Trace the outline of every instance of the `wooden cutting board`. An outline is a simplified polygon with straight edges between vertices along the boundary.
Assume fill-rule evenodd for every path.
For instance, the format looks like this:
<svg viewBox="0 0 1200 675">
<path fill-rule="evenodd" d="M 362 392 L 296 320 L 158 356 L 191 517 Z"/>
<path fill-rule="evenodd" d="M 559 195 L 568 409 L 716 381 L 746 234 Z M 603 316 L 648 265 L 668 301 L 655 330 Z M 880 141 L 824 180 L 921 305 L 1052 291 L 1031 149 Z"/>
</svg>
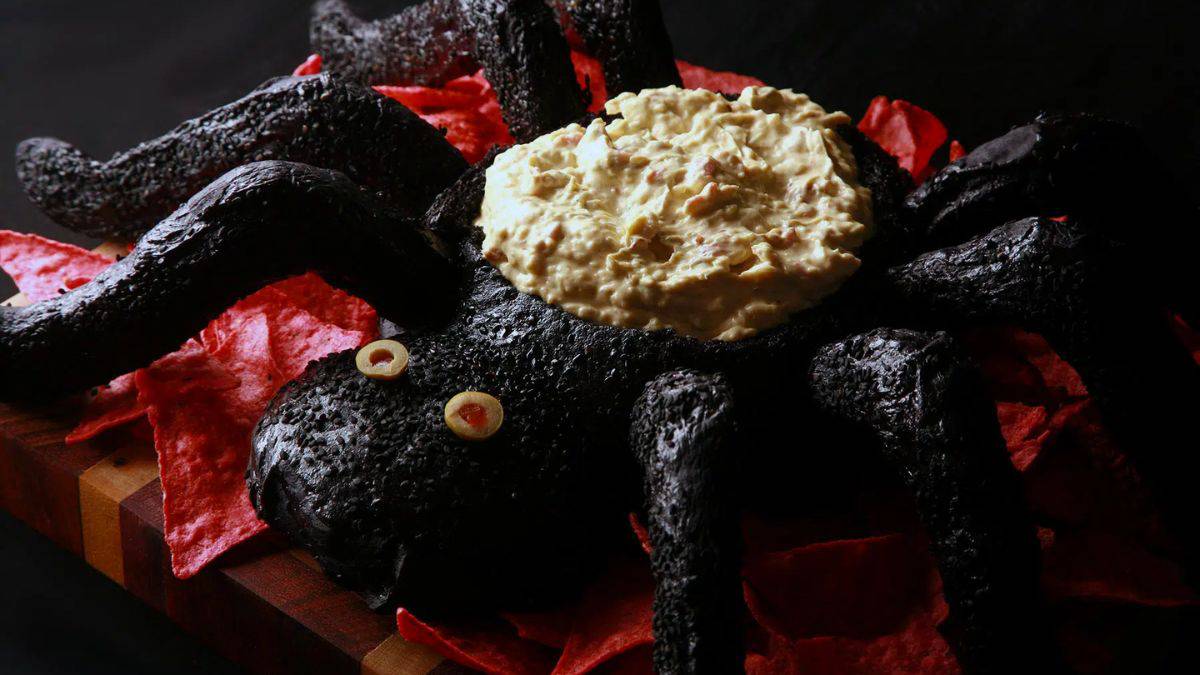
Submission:
<svg viewBox="0 0 1200 675">
<path fill-rule="evenodd" d="M 82 397 L 47 407 L 19 407 L 0 404 L 0 506 L 74 554 L 219 652 L 253 673 L 412 675 L 470 673 L 423 646 L 404 641 L 396 632 L 394 615 L 372 613 L 357 596 L 328 580 L 308 554 L 269 534 L 240 548 L 192 579 L 182 581 L 173 577 L 163 536 L 162 497 L 153 445 L 130 430 L 113 430 L 90 442 L 65 446 L 64 437 L 75 426 L 83 405 Z M 24 304 L 19 295 L 6 304 Z"/>
</svg>

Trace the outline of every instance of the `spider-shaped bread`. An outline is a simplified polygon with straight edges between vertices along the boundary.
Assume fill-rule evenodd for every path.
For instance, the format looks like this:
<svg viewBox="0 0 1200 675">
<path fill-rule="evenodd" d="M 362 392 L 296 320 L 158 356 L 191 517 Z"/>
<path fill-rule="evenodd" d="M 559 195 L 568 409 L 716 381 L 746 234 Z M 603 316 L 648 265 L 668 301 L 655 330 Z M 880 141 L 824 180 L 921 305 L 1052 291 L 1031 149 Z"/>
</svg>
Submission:
<svg viewBox="0 0 1200 675">
<path fill-rule="evenodd" d="M 138 240 L 131 254 L 86 285 L 52 300 L 0 313 L 0 398 L 46 398 L 102 383 L 173 349 L 230 304 L 269 282 L 311 269 L 377 307 L 408 351 L 407 371 L 395 379 L 366 378 L 349 351 L 321 359 L 279 393 L 258 425 L 247 479 L 254 505 L 265 520 L 316 556 L 327 572 L 378 606 L 404 605 L 443 612 L 530 605 L 573 587 L 627 538 L 625 515 L 637 511 L 648 524 L 655 581 L 655 664 L 659 673 L 738 672 L 742 659 L 739 515 L 745 510 L 826 508 L 880 468 L 906 486 L 936 556 L 950 613 L 943 630 L 967 672 L 1005 672 L 1057 662 L 1041 607 L 1038 542 L 989 397 L 971 363 L 948 330 L 1001 322 L 1041 333 L 1078 370 L 1109 426 L 1158 498 L 1193 570 L 1197 530 L 1186 514 L 1196 458 L 1172 453 L 1174 437 L 1192 438 L 1200 399 L 1198 368 L 1171 333 L 1165 307 L 1196 318 L 1196 295 L 1179 263 L 1195 234 L 1178 228 L 1195 210 L 1176 201 L 1163 176 L 1130 168 L 1151 155 L 1124 124 L 1084 115 L 1048 115 L 1013 130 L 952 163 L 915 191 L 893 159 L 851 126 L 837 130 L 854 153 L 861 184 L 871 189 L 877 234 L 862 250 L 863 266 L 831 299 L 751 338 L 728 342 L 591 323 L 514 288 L 480 252 L 479 212 L 490 158 L 471 168 L 436 131 L 402 106 L 361 86 L 383 81 L 438 83 L 482 65 L 520 142 L 586 117 L 558 20 L 541 0 L 432 1 L 380 22 L 358 21 L 338 2 L 319 2 L 313 45 L 325 58 L 326 75 L 275 79 L 241 99 L 102 163 L 56 140 L 34 139 L 20 146 L 18 168 L 32 198 L 61 223 L 87 233 Z M 563 20 L 602 61 L 611 93 L 680 83 L 657 4 L 649 1 L 557 2 Z M 503 405 L 504 425 L 484 440 L 465 440 L 445 423 L 446 401 L 467 391 L 484 392 Z"/>
</svg>

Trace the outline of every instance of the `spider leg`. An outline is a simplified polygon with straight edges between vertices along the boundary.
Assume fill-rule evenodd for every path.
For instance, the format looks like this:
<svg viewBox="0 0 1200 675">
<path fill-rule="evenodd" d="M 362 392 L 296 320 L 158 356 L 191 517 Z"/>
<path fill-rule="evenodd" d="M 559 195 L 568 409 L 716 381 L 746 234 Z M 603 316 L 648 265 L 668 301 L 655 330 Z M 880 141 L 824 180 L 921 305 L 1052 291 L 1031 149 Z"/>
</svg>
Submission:
<svg viewBox="0 0 1200 675">
<path fill-rule="evenodd" d="M 848 423 L 864 428 L 878 438 L 881 450 L 911 489 L 938 562 L 950 615 L 943 629 L 966 672 L 1010 672 L 1056 660 L 1047 629 L 1035 619 L 1042 616 L 1039 588 L 1039 551 L 1034 529 L 1023 500 L 1015 470 L 1008 459 L 993 407 L 976 373 L 953 340 L 945 334 L 893 329 L 877 329 L 823 347 L 814 358 L 810 375 L 812 395 L 820 408 Z"/>
<path fill-rule="evenodd" d="M 1194 571 L 1200 532 L 1188 514 L 1194 501 L 1193 480 L 1198 464 L 1195 454 L 1178 445 L 1196 437 L 1194 419 L 1200 407 L 1200 369 L 1172 332 L 1167 315 L 1147 299 L 1135 267 L 1126 268 L 1130 254 L 1079 223 L 1033 218 L 1011 222 L 967 243 L 927 253 L 887 271 L 904 304 L 945 326 L 997 322 L 1014 324 L 1043 335 L 1080 374 L 1108 427 L 1160 501 Z"/>
<path fill-rule="evenodd" d="M 344 172 L 353 180 L 378 194 L 409 215 L 416 215 L 467 168 L 464 160 L 442 134 L 401 105 L 365 88 L 341 83 L 326 76 L 275 78 L 238 100 L 186 122 L 166 134 L 102 161 L 94 160 L 70 144 L 52 138 L 32 138 L 19 144 L 16 154 L 17 174 L 28 195 L 53 221 L 91 236 L 133 241 L 211 181 L 227 171 L 253 161 L 273 159 L 301 162 Z"/>
<path fill-rule="evenodd" d="M 553 11 L 541 0 L 435 0 L 407 9 L 395 16 L 370 23 L 354 16 L 341 0 L 323 0 L 316 5 L 310 31 L 313 50 L 322 55 L 325 71 L 364 84 L 441 84 L 451 77 L 480 67 L 495 90 L 510 132 L 520 143 L 584 117 L 587 102 L 577 83 L 568 48 Z"/>
<path fill-rule="evenodd" d="M 144 236 L 130 254 L 87 284 L 58 297 L 26 307 L 0 309 L 0 400 L 44 399 L 106 382 L 178 347 L 227 307 L 268 283 L 312 269 L 329 282 L 367 299 L 383 312 L 412 321 L 433 320 L 451 306 L 457 274 L 432 235 L 380 205 L 342 174 L 301 164 L 274 161 L 248 164 L 217 179 Z"/>
<path fill-rule="evenodd" d="M 672 44 L 664 22 L 658 0 L 555 0 L 554 4 L 565 17 L 565 22 L 578 34 L 587 50 L 601 61 L 608 95 L 610 99 L 621 92 L 637 92 L 643 89 L 673 85 L 683 86 L 674 60 Z"/>
<path fill-rule="evenodd" d="M 654 660 L 656 673 L 720 673 L 741 672 L 744 656 L 743 633 L 729 622 L 742 614 L 740 571 L 740 533 L 736 495 L 737 468 L 728 444 L 733 428 L 731 392 L 723 378 L 693 371 L 672 371 L 648 383 L 634 409 L 631 442 L 644 469 L 648 509 L 652 567 L 656 583 L 654 602 Z"/>
<path fill-rule="evenodd" d="M 495 90 L 506 122 L 513 137 L 519 142 L 526 142 L 581 118 L 586 114 L 587 100 L 577 82 L 568 47 L 552 11 L 543 0 L 464 0 L 463 6 L 474 34 L 475 44 L 474 52 L 489 82 Z"/>
<path fill-rule="evenodd" d="M 454 78 L 474 72 L 479 67 L 472 51 L 473 43 L 462 38 L 467 31 L 463 14 L 458 10 L 459 0 L 431 0 L 407 7 L 392 16 L 375 21 L 366 21 L 354 14 L 343 0 L 320 0 L 314 5 L 310 29 L 310 42 L 315 52 L 321 55 L 323 69 L 340 77 L 364 84 L 407 84 L 435 86 Z"/>
<path fill-rule="evenodd" d="M 1017 127 L 942 169 L 910 195 L 905 204 L 913 220 L 926 228 L 924 249 L 960 242 L 1003 223 L 1022 217 L 1070 215 L 1095 231 L 1159 261 L 1154 271 L 1159 278 L 1158 292 L 1165 294 L 1174 308 L 1200 320 L 1200 297 L 1190 276 L 1193 265 L 1190 257 L 1200 246 L 1200 211 L 1184 197 L 1188 192 L 1157 167 L 1154 151 L 1131 125 L 1086 114 L 1043 114 L 1030 124 Z"/>
</svg>

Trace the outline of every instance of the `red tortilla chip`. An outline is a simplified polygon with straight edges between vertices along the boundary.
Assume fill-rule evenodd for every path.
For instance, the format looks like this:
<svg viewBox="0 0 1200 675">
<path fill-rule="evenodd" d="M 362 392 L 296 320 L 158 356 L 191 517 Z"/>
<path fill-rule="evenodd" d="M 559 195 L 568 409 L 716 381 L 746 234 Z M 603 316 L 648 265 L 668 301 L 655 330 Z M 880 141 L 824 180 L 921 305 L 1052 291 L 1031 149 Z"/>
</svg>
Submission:
<svg viewBox="0 0 1200 675">
<path fill-rule="evenodd" d="M 573 609 L 568 606 L 555 609 L 537 612 L 502 612 L 500 616 L 515 629 L 519 637 L 559 650 L 565 645 L 570 634 L 573 613 Z"/>
<path fill-rule="evenodd" d="M 1051 414 L 1046 407 L 1025 405 L 1020 403 L 999 401 L 997 405 L 997 415 L 1013 464 L 1020 471 L 1025 471 L 1030 467 L 1048 443 L 1052 442 L 1074 416 L 1079 414 L 1083 403 L 1079 402 L 1063 406 L 1057 409 Z"/>
<path fill-rule="evenodd" d="M 1040 406 L 1031 406 L 1020 403 L 1002 401 L 997 403 L 997 414 L 1003 435 L 1009 450 L 1012 461 L 1018 470 L 1024 471 L 1037 455 L 1049 434 L 1048 422 L 1049 416 L 1045 408 Z"/>
<path fill-rule="evenodd" d="M 954 675 L 961 672 L 948 646 L 936 628 L 936 613 L 927 611 L 914 615 L 898 632 L 867 640 L 838 637 L 821 637 L 793 640 L 777 635 L 769 635 L 765 650 L 748 652 L 744 668 L 748 675 L 941 675 Z"/>
<path fill-rule="evenodd" d="M 278 282 L 254 294 L 261 299 L 272 298 L 272 303 L 281 306 L 291 306 L 312 315 L 317 321 L 333 325 L 350 331 L 373 332 L 377 330 L 378 317 L 374 309 L 364 301 L 330 285 L 315 273 L 307 273 Z"/>
<path fill-rule="evenodd" d="M 900 166 L 908 171 L 918 183 L 922 181 L 933 171 L 930 162 L 934 153 L 947 140 L 948 132 L 943 123 L 930 112 L 906 101 L 897 99 L 892 101 L 883 96 L 877 96 L 871 102 L 863 118 L 858 124 L 858 128 L 896 158 Z"/>
<path fill-rule="evenodd" d="M 1191 327 L 1179 316 L 1172 316 L 1172 329 L 1183 344 L 1192 354 L 1195 361 L 1200 365 L 1200 332 L 1198 332 Z"/>
<path fill-rule="evenodd" d="M 636 513 L 630 513 L 628 517 L 632 529 L 637 540 L 642 550 L 648 555 L 652 552 L 652 546 L 650 542 L 650 537 L 647 527 L 641 523 L 640 519 Z"/>
<path fill-rule="evenodd" d="M 493 89 L 480 71 L 475 74 L 454 79 L 439 87 L 381 85 L 374 87 L 377 91 L 404 104 L 432 125 L 445 130 L 447 140 L 462 152 L 467 161 L 477 162 L 494 146 L 507 146 L 514 142 L 505 124 Z M 758 79 L 726 72 L 713 71 L 678 60 L 678 65 L 685 86 L 738 94 L 744 87 L 762 85 Z M 579 85 L 589 89 L 591 96 L 589 110 L 600 111 L 607 96 L 599 61 L 579 52 L 571 52 Z"/>
<path fill-rule="evenodd" d="M 376 337 L 374 312 L 363 306 L 346 309 L 362 302 L 333 289 L 315 276 L 306 276 L 269 287 L 239 302 L 203 330 L 198 343 L 205 358 L 199 373 L 201 355 L 192 355 L 184 362 L 165 359 L 137 375 L 137 383 L 154 428 L 163 487 L 166 534 L 175 572 L 183 579 L 194 574 L 226 550 L 266 528 L 251 509 L 242 475 L 248 458 L 252 428 L 280 386 L 297 376 L 313 360 L 332 352 L 356 347 Z M 344 327 L 325 321 L 301 307 L 307 306 L 348 326 Z M 196 384 L 186 389 L 159 384 L 159 379 L 177 384 L 185 379 Z M 316 302 L 323 292 L 325 303 Z"/>
<path fill-rule="evenodd" d="M 226 401 L 226 411 L 244 417 L 252 424 L 284 380 L 282 371 L 275 360 L 271 346 L 273 327 L 267 314 L 252 305 L 245 307 L 240 302 L 212 323 L 225 323 L 225 332 L 216 342 L 209 339 L 215 332 L 206 328 L 199 339 L 214 362 L 224 367 L 226 371 L 238 379 L 239 386 Z"/>
<path fill-rule="evenodd" d="M 616 561 L 602 579 L 591 585 L 576 609 L 572 630 L 552 675 L 579 675 L 593 671 L 612 660 L 635 649 L 652 644 L 652 622 L 653 582 L 645 560 Z"/>
<path fill-rule="evenodd" d="M 1028 361 L 1036 363 L 1044 386 L 1032 396 L 1042 407 L 1002 401 L 998 405 L 1002 428 L 1018 467 L 1024 471 L 1032 503 L 1040 517 L 1062 525 L 1057 535 L 1044 537 L 1044 581 L 1048 590 L 1056 596 L 1102 603 L 1123 603 L 1145 607 L 1174 607 L 1196 603 L 1196 597 L 1181 580 L 1177 564 L 1151 553 L 1149 546 L 1160 546 L 1163 534 L 1139 479 L 1105 430 L 1076 373 L 1051 350 L 1040 337 L 1014 331 L 1009 334 L 1014 349 L 1023 351 Z M 1035 461 L 1020 462 L 1020 455 L 1036 452 Z M 1083 632 L 1073 638 L 1086 639 Z"/>
<path fill-rule="evenodd" d="M 66 443 L 71 444 L 88 440 L 106 431 L 123 425 L 145 416 L 145 409 L 138 400 L 138 395 L 133 372 L 114 379 L 109 385 L 98 388 L 97 392 L 89 401 L 80 422 L 65 439 Z"/>
<path fill-rule="evenodd" d="M 238 543 L 266 529 L 266 525 L 255 516 L 243 482 L 248 453 L 250 425 L 243 415 L 249 405 L 235 406 L 230 403 L 244 395 L 239 378 L 213 359 L 200 343 L 191 341 L 181 350 L 136 373 L 140 402 L 145 406 L 153 428 L 163 492 L 165 538 L 171 551 L 173 572 L 180 578 L 190 578 L 216 557 Z"/>
<path fill-rule="evenodd" d="M 113 263 L 112 259 L 98 253 L 31 234 L 19 233 L 7 230 L 0 230 L 0 267 L 11 277 L 18 288 L 33 303 L 54 297 L 64 291 L 82 285 Z"/>
<path fill-rule="evenodd" d="M 746 560 L 743 571 L 749 608 L 756 621 L 771 632 L 792 639 L 827 636 L 840 636 L 864 639 L 887 634 L 902 626 L 918 600 L 928 593 L 928 576 L 933 562 L 918 550 L 906 536 L 896 534 L 863 539 L 823 542 L 785 551 L 756 555 Z"/>
<path fill-rule="evenodd" d="M 860 539 L 823 542 L 746 561 L 747 603 L 757 623 L 767 630 L 766 645 L 754 645 L 747 657 L 747 673 L 957 673 L 957 664 L 936 627 L 947 615 L 937 574 L 927 553 L 902 534 Z"/>
<path fill-rule="evenodd" d="M 272 327 L 269 343 L 272 358 L 284 381 L 289 381 L 299 376 L 310 363 L 330 353 L 358 348 L 375 336 L 374 328 L 355 331 L 319 322 L 311 314 L 292 307 L 282 307 L 276 309 L 271 319 Z"/>
<path fill-rule="evenodd" d="M 1036 464 L 1026 474 L 1027 489 L 1033 508 L 1049 522 L 1083 528 L 1095 527 L 1110 533 L 1125 535 L 1160 548 L 1166 543 L 1162 526 L 1142 481 L 1127 458 L 1103 426 L 1098 409 L 1089 399 L 1081 403 L 1076 414 L 1067 419 L 1058 438 L 1044 449 Z"/>
<path fill-rule="evenodd" d="M 440 88 L 421 86 L 398 86 L 381 85 L 373 87 L 376 91 L 397 101 L 414 110 L 428 108 L 446 108 L 478 107 L 482 102 L 481 92 L 469 92 L 446 87 Z"/>
<path fill-rule="evenodd" d="M 685 88 L 696 89 L 706 89 L 720 93 L 739 94 L 747 87 L 763 86 L 764 82 L 758 78 L 725 71 L 715 71 L 680 60 L 676 60 L 677 66 Z"/>
<path fill-rule="evenodd" d="M 1093 529 L 1072 532 L 1060 531 L 1048 540 L 1043 557 L 1043 578 L 1046 589 L 1054 595 L 1104 602 L 1116 602 L 1159 607 L 1196 606 L 1200 600 L 1184 580 L 1180 565 L 1149 552 L 1144 545 L 1129 538 Z"/>
<path fill-rule="evenodd" d="M 608 97 L 601 64 L 597 59 L 578 51 L 572 51 L 571 56 L 579 86 L 590 93 L 591 99 L 588 110 L 592 112 L 598 112 L 602 110 Z"/>
<path fill-rule="evenodd" d="M 212 322 L 201 332 L 201 340 L 210 352 L 235 366 L 242 360 L 236 353 L 226 353 L 232 338 L 238 338 L 258 330 L 264 330 L 264 353 L 252 355 L 251 359 L 265 359 L 271 369 L 271 377 L 288 381 L 298 376 L 310 362 L 332 352 L 359 347 L 377 334 L 377 314 L 362 301 L 332 287 L 315 275 L 308 274 L 267 287 L 243 300 Z"/>
<path fill-rule="evenodd" d="M 94 277 L 90 276 L 70 276 L 64 278 L 62 284 L 62 288 L 69 291 L 87 284 Z"/>
<path fill-rule="evenodd" d="M 965 335 L 965 342 L 979 364 L 989 389 L 997 401 L 997 416 L 1014 465 L 1023 472 L 1029 469 L 1045 447 L 1053 442 L 1067 425 L 1082 412 L 1087 391 L 1075 370 L 1056 354 L 1042 337 L 1012 328 L 990 328 L 971 331 Z"/>
<path fill-rule="evenodd" d="M 948 152 L 948 161 L 951 162 L 957 161 L 968 154 L 963 145 L 957 140 L 951 140 Z"/>
<path fill-rule="evenodd" d="M 456 622 L 452 625 L 423 621 L 402 608 L 397 618 L 401 635 L 407 639 L 427 645 L 456 662 L 485 672 L 554 674 L 574 675 L 602 670 L 613 673 L 650 673 L 650 657 L 653 587 L 648 567 L 644 560 L 617 560 L 604 576 L 590 586 L 578 604 L 540 613 L 505 613 L 501 615 L 510 627 Z"/>
<path fill-rule="evenodd" d="M 404 86 L 376 86 L 377 91 L 406 105 L 431 125 L 445 130 L 447 140 L 462 152 L 469 162 L 477 162 L 495 145 L 510 145 L 513 141 L 504 123 L 494 92 L 480 72 L 474 75 L 457 78 L 440 87 Z"/>
<path fill-rule="evenodd" d="M 599 668 L 592 672 L 601 672 L 605 675 L 655 675 L 652 656 L 653 644 L 647 644 L 639 646 L 617 655 L 604 663 L 602 668 Z"/>
<path fill-rule="evenodd" d="M 520 638 L 502 625 L 467 626 L 462 624 L 452 626 L 423 621 L 401 607 L 397 612 L 397 624 L 400 635 L 407 640 L 428 646 L 447 658 L 471 668 L 487 673 L 502 675 L 546 675 L 554 665 L 554 651 Z"/>
<path fill-rule="evenodd" d="M 445 110 L 445 111 L 422 114 L 423 118 L 432 125 L 445 130 L 447 140 L 462 152 L 467 161 L 474 163 L 482 159 L 493 146 L 504 146 L 511 145 L 513 141 L 505 126 L 499 121 L 478 110 Z"/>
<path fill-rule="evenodd" d="M 1058 355 L 1042 336 L 1014 329 L 1010 334 L 1014 343 L 1025 355 L 1027 360 L 1041 373 L 1042 379 L 1050 394 L 1061 400 L 1072 400 L 1084 398 L 1088 395 L 1085 385 L 1075 369 Z"/>
<path fill-rule="evenodd" d="M 356 347 L 376 336 L 375 314 L 358 300 L 335 290 L 313 275 L 306 275 L 266 288 L 243 300 L 205 327 L 198 342 L 138 373 L 139 402 L 147 408 L 154 426 L 163 487 L 166 539 L 172 553 L 173 569 L 182 579 L 192 575 L 229 548 L 266 528 L 250 507 L 243 478 L 252 427 L 280 386 L 297 376 L 310 361 L 332 352 Z"/>
<path fill-rule="evenodd" d="M 1004 328 L 982 328 L 967 331 L 961 336 L 966 347 L 971 353 L 979 367 L 989 391 L 997 401 L 1031 402 L 1044 400 L 1046 394 L 1045 384 L 1041 371 L 1029 361 L 1029 354 L 1018 342 L 1016 329 Z"/>
<path fill-rule="evenodd" d="M 293 76 L 301 76 L 314 75 L 320 73 L 322 66 L 322 57 L 318 54 L 311 54 L 306 60 L 295 68 L 292 73 Z"/>
</svg>

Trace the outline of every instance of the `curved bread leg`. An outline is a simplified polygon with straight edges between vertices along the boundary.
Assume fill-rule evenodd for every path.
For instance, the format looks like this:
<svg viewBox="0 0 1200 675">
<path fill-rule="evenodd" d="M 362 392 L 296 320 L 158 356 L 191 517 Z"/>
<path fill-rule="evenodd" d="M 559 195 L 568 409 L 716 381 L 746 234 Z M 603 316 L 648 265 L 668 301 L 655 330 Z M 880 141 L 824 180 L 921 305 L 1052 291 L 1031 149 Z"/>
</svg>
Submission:
<svg viewBox="0 0 1200 675">
<path fill-rule="evenodd" d="M 473 42 L 463 38 L 468 34 L 459 0 L 431 0 L 408 7 L 389 17 L 375 21 L 366 21 L 356 16 L 343 0 L 321 0 L 315 4 L 310 29 L 310 45 L 322 58 L 322 69 L 342 78 L 364 84 L 408 84 L 435 86 L 454 78 L 474 72 L 478 67 L 473 51 Z"/>
<path fill-rule="evenodd" d="M 0 309 L 0 400 L 43 399 L 106 382 L 175 349 L 223 310 L 267 283 L 310 270 L 407 322 L 432 317 L 449 307 L 456 277 L 451 264 L 434 248 L 432 236 L 377 204 L 341 173 L 281 161 L 248 164 L 221 177 L 148 233 L 129 256 L 104 271 L 91 282 L 61 296 L 28 307 Z"/>
<path fill-rule="evenodd" d="M 915 221 L 928 227 L 926 248 L 960 242 L 1003 223 L 1027 216 L 1072 216 L 1093 230 L 1162 262 L 1155 271 L 1161 279 L 1158 291 L 1165 293 L 1172 304 L 1193 319 L 1200 319 L 1200 297 L 1193 279 L 1194 252 L 1200 249 L 1200 210 L 1184 196 L 1187 192 L 1159 168 L 1152 149 L 1131 125 L 1086 114 L 1040 115 L 1033 123 L 1017 127 L 941 170 L 909 196 L 906 204 Z M 1162 230 L 1153 237 L 1145 237 L 1146 228 Z"/>
<path fill-rule="evenodd" d="M 435 0 L 407 9 L 395 16 L 370 23 L 355 17 L 341 0 L 324 0 L 316 5 L 311 30 L 312 48 L 323 56 L 323 68 L 333 75 L 365 84 L 441 84 L 450 78 L 481 67 L 496 92 L 506 122 L 515 139 L 522 143 L 583 117 L 587 101 L 576 80 L 568 46 L 552 10 L 541 0 Z"/>
<path fill-rule="evenodd" d="M 733 429 L 731 392 L 722 378 L 690 371 L 668 373 L 649 383 L 634 409 L 631 442 L 645 470 L 652 566 L 656 582 L 654 605 L 654 664 L 657 673 L 741 673 L 744 650 L 741 628 L 740 535 L 736 497 L 736 465 L 727 445 Z"/>
<path fill-rule="evenodd" d="M 517 142 L 526 142 L 583 117 L 586 112 L 586 99 L 577 82 L 568 47 L 552 11 L 543 0 L 462 0 L 476 42 L 475 53 L 487 79 L 496 91 L 504 119 Z"/>
<path fill-rule="evenodd" d="M 570 27 L 576 31 L 589 52 L 601 61 L 608 97 L 612 98 L 623 92 L 637 92 L 643 89 L 682 84 L 674 58 L 672 44 L 664 23 L 659 0 L 555 0 L 554 4 L 565 14 Z"/>
<path fill-rule="evenodd" d="M 1129 193 L 1135 181 L 1152 181 L 1162 185 L 1165 177 L 1148 171 L 1145 179 L 1129 168 L 1153 159 L 1149 147 L 1130 124 L 1086 114 L 1042 114 L 1034 120 L 984 144 L 939 171 L 910 195 L 906 205 L 921 222 L 927 223 L 935 237 L 947 241 L 960 241 L 984 228 L 1028 215 L 1087 217 L 1117 211 L 1145 215 L 1150 206 L 1143 200 L 1118 201 L 1115 196 Z M 1171 208 L 1187 208 L 1180 204 L 1170 203 Z"/>
<path fill-rule="evenodd" d="M 812 362 L 811 387 L 818 406 L 848 423 L 864 427 L 876 436 L 885 455 L 910 487 L 938 562 L 950 615 L 942 629 L 967 673 L 1010 673 L 1047 663 L 1049 634 L 1040 623 L 1039 552 L 1034 527 L 1025 508 L 1015 470 L 1008 458 L 992 405 L 972 367 L 949 336 L 894 329 L 878 329 L 823 347 Z"/>
<path fill-rule="evenodd" d="M 373 191 L 409 216 L 418 214 L 467 168 L 465 161 L 442 134 L 401 105 L 366 88 L 345 84 L 322 76 L 277 78 L 238 100 L 185 123 L 162 136 L 104 161 L 93 160 L 66 142 L 47 138 L 26 139 L 17 149 L 17 173 L 29 197 L 52 219 L 67 227 L 97 237 L 133 241 L 210 182 L 231 169 L 253 161 L 275 159 L 300 162 L 342 171 L 357 183 Z"/>
<path fill-rule="evenodd" d="M 965 244 L 927 253 L 906 264 L 888 270 L 892 282 L 908 303 L 935 321 L 974 323 L 989 321 L 1011 323 L 1044 335 L 1054 348 L 1079 372 L 1110 430 L 1165 506 L 1170 524 L 1182 540 L 1194 575 L 1200 531 L 1188 515 L 1194 509 L 1194 478 L 1200 462 L 1185 440 L 1196 438 L 1195 416 L 1200 409 L 1200 368 L 1172 333 L 1168 316 L 1142 289 L 1137 257 L 1114 248 L 1076 223 L 1032 218 L 1009 223 Z"/>
</svg>

